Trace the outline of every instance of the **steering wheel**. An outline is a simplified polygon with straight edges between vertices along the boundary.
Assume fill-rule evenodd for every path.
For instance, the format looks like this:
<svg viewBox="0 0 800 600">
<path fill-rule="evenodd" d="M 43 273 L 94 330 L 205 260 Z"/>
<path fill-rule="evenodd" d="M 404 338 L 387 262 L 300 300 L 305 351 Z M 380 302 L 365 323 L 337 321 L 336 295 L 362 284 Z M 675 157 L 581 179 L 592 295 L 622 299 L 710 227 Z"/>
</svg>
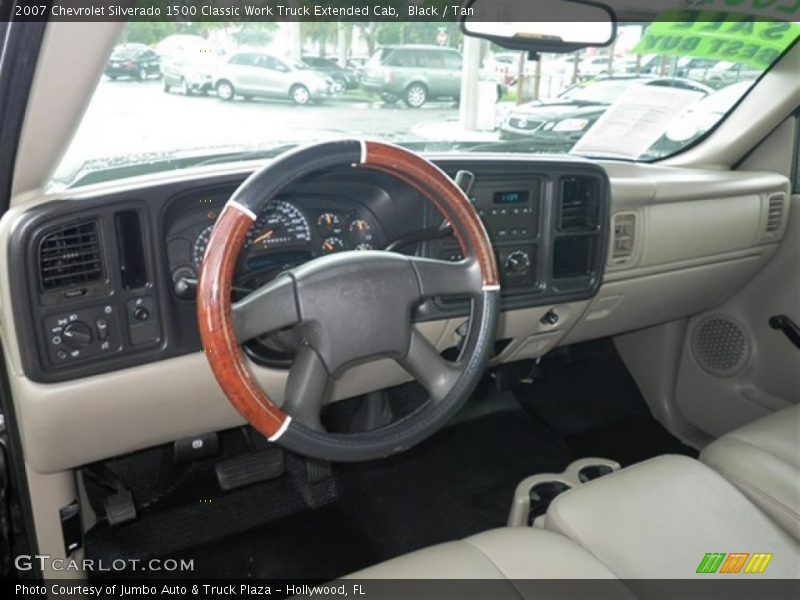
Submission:
<svg viewBox="0 0 800 600">
<path fill-rule="evenodd" d="M 494 345 L 500 290 L 496 263 L 489 237 L 472 204 L 447 175 L 430 162 L 402 148 L 373 141 L 346 140 L 315 144 L 290 152 L 251 175 L 228 200 L 213 229 L 202 265 L 197 295 L 197 311 L 202 344 L 213 373 L 230 402 L 248 422 L 270 440 L 300 454 L 331 461 L 360 461 L 384 457 L 404 450 L 421 441 L 445 424 L 469 397 L 481 377 Z M 451 223 L 465 259 L 453 263 L 380 251 L 344 252 L 320 257 L 283 273 L 236 303 L 231 302 L 232 281 L 239 252 L 258 213 L 287 186 L 310 173 L 339 166 L 371 169 L 387 173 L 412 186 L 430 200 Z M 331 380 L 349 366 L 372 359 L 389 357 L 395 360 L 425 388 L 430 397 L 418 410 L 379 429 L 349 434 L 326 432 L 320 423 L 320 414 Z M 296 327 L 303 338 L 288 376 L 282 406 L 276 405 L 249 373 L 240 344 L 250 339 L 289 327 Z M 471 298 L 470 326 L 457 362 L 449 362 L 411 325 L 412 308 L 426 298 L 453 295 Z"/>
</svg>

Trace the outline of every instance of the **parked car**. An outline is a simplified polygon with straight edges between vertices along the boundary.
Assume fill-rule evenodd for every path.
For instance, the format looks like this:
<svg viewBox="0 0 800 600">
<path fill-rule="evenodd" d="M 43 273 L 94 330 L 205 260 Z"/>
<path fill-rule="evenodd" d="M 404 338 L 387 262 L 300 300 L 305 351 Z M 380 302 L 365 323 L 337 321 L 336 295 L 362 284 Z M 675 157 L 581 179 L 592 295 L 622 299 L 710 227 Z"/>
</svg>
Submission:
<svg viewBox="0 0 800 600">
<path fill-rule="evenodd" d="M 716 65 L 718 61 L 709 59 L 688 57 L 683 57 L 678 59 L 675 72 L 676 76 L 681 77 L 689 78 L 702 81 L 707 71 L 711 68 Z"/>
<path fill-rule="evenodd" d="M 232 100 L 238 95 L 246 99 L 253 97 L 266 97 L 287 98 L 299 105 L 303 105 L 328 98 L 334 93 L 334 82 L 329 76 L 310 68 L 305 63 L 277 57 L 263 51 L 246 51 L 235 53 L 220 69 L 214 80 L 214 87 L 219 98 L 226 101 Z"/>
<path fill-rule="evenodd" d="M 662 137 L 649 150 L 648 155 L 657 158 L 671 154 L 692 143 L 712 128 L 720 119 L 724 115 L 729 112 L 744 95 L 753 84 L 755 80 L 739 82 L 725 87 L 710 94 L 692 106 L 681 119 L 668 129 Z"/>
<path fill-rule="evenodd" d="M 429 100 L 446 97 L 457 99 L 460 93 L 462 66 L 462 57 L 458 51 L 451 48 L 428 45 L 390 45 L 378 49 L 366 65 L 361 85 L 367 90 L 380 94 L 383 99 L 390 102 L 402 99 L 409 108 L 420 108 Z"/>
<path fill-rule="evenodd" d="M 329 58 L 305 55 L 301 57 L 302 62 L 315 70 L 324 73 L 334 81 L 334 91 L 338 93 L 357 88 L 359 84 L 354 72 L 348 68 L 342 68 L 336 61 Z"/>
<path fill-rule="evenodd" d="M 116 46 L 111 55 L 104 70 L 105 75 L 114 80 L 121 77 L 127 77 L 144 81 L 151 77 L 160 75 L 160 57 L 154 50 L 143 44 L 131 43 Z"/>
<path fill-rule="evenodd" d="M 172 88 L 176 88 L 186 95 L 198 93 L 206 93 L 213 90 L 214 75 L 219 68 L 222 53 L 219 49 L 215 48 L 203 37 L 192 35 L 173 35 L 160 42 L 156 47 L 162 57 L 161 68 L 163 79 L 163 90 L 168 93 Z"/>
<path fill-rule="evenodd" d="M 359 81 L 362 77 L 363 71 L 369 59 L 369 56 L 352 56 L 347 59 L 346 64 L 346 68 L 350 69 L 354 74 Z"/>
<path fill-rule="evenodd" d="M 712 88 L 701 83 L 682 78 L 660 78 L 625 76 L 603 78 L 572 86 L 553 99 L 535 101 L 515 107 L 502 122 L 500 128 L 500 136 L 504 139 L 533 135 L 545 124 L 583 107 L 601 107 L 601 112 L 630 86 L 643 84 L 677 88 L 696 91 L 704 96 L 712 92 Z"/>
<path fill-rule="evenodd" d="M 761 74 L 761 70 L 742 64 L 725 61 L 720 61 L 703 69 L 696 69 L 689 71 L 687 76 L 698 81 L 700 81 L 716 89 L 721 89 L 735 83 L 743 81 L 751 82 Z"/>
<path fill-rule="evenodd" d="M 484 61 L 482 69 L 483 71 L 492 73 L 507 86 L 512 85 L 517 79 L 519 72 L 519 58 L 521 53 L 497 53 L 489 55 Z M 524 73 L 526 76 L 533 73 L 535 63 L 532 61 L 525 61 L 524 66 Z"/>
</svg>

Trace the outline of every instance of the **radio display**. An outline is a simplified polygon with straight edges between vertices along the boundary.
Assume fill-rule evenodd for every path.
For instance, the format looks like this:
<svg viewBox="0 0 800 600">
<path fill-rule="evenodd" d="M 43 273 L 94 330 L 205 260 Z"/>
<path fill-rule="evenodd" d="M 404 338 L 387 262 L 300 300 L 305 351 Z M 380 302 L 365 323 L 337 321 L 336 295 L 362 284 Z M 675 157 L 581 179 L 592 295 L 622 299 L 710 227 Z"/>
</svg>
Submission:
<svg viewBox="0 0 800 600">
<path fill-rule="evenodd" d="M 528 203 L 530 195 L 528 190 L 524 191 L 507 191 L 495 192 L 493 198 L 494 204 L 507 205 Z"/>
</svg>

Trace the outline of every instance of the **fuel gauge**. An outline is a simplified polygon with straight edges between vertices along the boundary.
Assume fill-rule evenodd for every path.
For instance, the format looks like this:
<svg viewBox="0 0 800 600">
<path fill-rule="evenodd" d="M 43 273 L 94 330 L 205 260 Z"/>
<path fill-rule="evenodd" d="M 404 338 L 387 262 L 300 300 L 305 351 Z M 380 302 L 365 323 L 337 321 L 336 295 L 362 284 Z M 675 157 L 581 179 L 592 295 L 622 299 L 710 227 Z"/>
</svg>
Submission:
<svg viewBox="0 0 800 600">
<path fill-rule="evenodd" d="M 331 254 L 337 252 L 342 251 L 346 249 L 345 243 L 340 237 L 334 236 L 330 236 L 324 240 L 321 246 L 322 252 L 326 254 Z"/>
</svg>

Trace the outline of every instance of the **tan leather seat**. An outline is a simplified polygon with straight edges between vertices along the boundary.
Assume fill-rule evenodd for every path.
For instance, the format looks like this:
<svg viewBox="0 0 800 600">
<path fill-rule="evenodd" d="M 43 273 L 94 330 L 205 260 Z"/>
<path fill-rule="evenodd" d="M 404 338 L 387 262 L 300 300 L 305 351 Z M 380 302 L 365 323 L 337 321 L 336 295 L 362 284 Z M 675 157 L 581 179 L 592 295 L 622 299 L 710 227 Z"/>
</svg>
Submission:
<svg viewBox="0 0 800 600">
<path fill-rule="evenodd" d="M 563 493 L 556 498 L 547 513 L 546 526 L 550 531 L 526 527 L 491 530 L 462 540 L 429 547 L 352 574 L 351 578 L 376 579 L 507 579 L 510 590 L 506 596 L 514 598 L 543 597 L 541 589 L 522 586 L 520 582 L 542 579 L 680 579 L 709 575 L 696 573 L 706 553 L 772 553 L 761 577 L 794 578 L 800 577 L 800 544 L 723 477 L 699 461 L 681 456 L 664 456 L 626 468 Z M 631 592 L 621 582 L 612 582 L 615 587 L 610 597 L 629 597 Z"/>
<path fill-rule="evenodd" d="M 360 579 L 511 579 L 515 580 L 532 579 L 614 579 L 614 574 L 590 554 L 563 536 L 543 530 L 525 527 L 490 530 L 461 540 L 433 546 L 396 558 L 353 574 L 348 577 Z"/>
<path fill-rule="evenodd" d="M 766 417 L 726 434 L 704 449 L 700 456 L 701 460 L 726 477 L 765 512 L 792 534 L 796 539 L 800 540 L 800 406 L 794 406 Z"/>
<path fill-rule="evenodd" d="M 555 498 L 548 511 L 545 524 L 548 529 L 565 535 L 590 552 L 619 577 L 625 579 L 655 578 L 670 579 L 694 577 L 706 553 L 771 553 L 772 557 L 760 577 L 779 578 L 796 578 L 800 576 L 800 544 L 723 477 L 699 461 L 681 456 L 663 456 L 631 466 L 568 491 Z"/>
</svg>

